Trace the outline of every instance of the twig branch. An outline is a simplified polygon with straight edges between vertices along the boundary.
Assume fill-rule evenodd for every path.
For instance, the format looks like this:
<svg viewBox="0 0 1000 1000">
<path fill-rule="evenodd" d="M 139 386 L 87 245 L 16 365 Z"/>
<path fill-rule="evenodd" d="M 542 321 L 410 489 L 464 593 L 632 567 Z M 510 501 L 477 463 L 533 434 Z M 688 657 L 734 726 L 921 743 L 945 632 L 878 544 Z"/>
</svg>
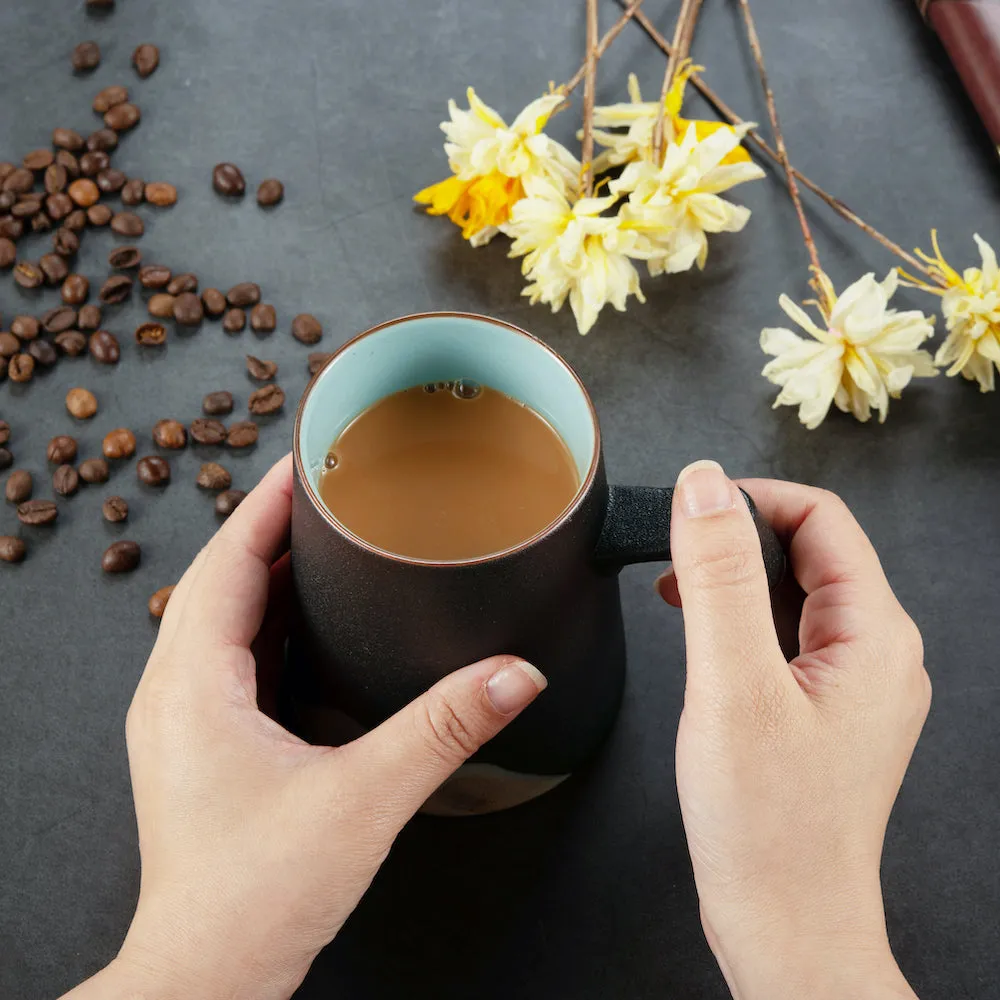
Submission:
<svg viewBox="0 0 1000 1000">
<path fill-rule="evenodd" d="M 597 46 L 597 58 L 600 59 L 610 45 L 639 10 L 643 0 L 633 0 L 626 8 L 618 20 L 602 37 Z M 587 69 L 588 61 L 585 57 L 575 75 L 559 89 L 567 96 L 577 87 L 584 78 Z"/>
<path fill-rule="evenodd" d="M 584 197 L 590 197 L 593 192 L 593 120 L 594 112 L 598 38 L 598 23 L 597 0 L 586 0 L 586 33 L 587 55 L 584 85 L 583 130 L 581 157 L 584 173 Z"/>
<path fill-rule="evenodd" d="M 667 65 L 661 89 L 659 109 L 653 133 L 653 151 L 654 163 L 659 164 L 662 159 L 665 127 L 666 101 L 678 67 L 687 56 L 691 44 L 693 40 L 694 28 L 701 6 L 702 0 L 683 0 L 675 28 L 673 44 L 670 48 Z"/>
</svg>

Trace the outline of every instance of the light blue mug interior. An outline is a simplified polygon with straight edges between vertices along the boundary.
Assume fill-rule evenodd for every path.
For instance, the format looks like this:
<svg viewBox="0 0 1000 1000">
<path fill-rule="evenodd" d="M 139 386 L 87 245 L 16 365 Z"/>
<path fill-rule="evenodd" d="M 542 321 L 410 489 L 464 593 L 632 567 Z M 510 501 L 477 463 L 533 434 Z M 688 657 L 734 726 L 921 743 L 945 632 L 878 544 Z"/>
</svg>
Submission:
<svg viewBox="0 0 1000 1000">
<path fill-rule="evenodd" d="M 324 461 L 334 440 L 356 416 L 387 395 L 419 384 L 464 378 L 492 387 L 524 403 L 543 416 L 560 435 L 572 454 L 582 484 L 588 476 L 597 443 L 593 413 L 582 387 L 567 367 L 547 347 L 515 330 L 482 317 L 442 314 L 401 319 L 361 338 L 341 351 L 316 378 L 302 413 L 299 431 L 299 443 L 303 466 L 317 492 Z"/>
</svg>

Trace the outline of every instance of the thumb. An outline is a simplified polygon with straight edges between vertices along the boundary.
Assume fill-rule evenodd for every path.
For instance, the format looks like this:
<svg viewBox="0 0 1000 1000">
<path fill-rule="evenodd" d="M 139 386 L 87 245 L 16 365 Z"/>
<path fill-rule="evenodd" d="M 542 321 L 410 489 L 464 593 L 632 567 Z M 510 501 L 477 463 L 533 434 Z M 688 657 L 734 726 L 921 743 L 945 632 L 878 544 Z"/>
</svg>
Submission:
<svg viewBox="0 0 1000 1000">
<path fill-rule="evenodd" d="M 683 610 L 687 655 L 687 691 L 710 697 L 714 702 L 749 691 L 759 695 L 771 685 L 762 684 L 768 674 L 778 677 L 777 665 L 785 666 L 774 627 L 767 579 L 758 535 L 744 497 L 716 462 L 700 461 L 686 467 L 680 474 L 674 496 L 671 523 L 671 558 Z"/>
<path fill-rule="evenodd" d="M 547 685 L 547 680 L 535 667 L 513 656 L 496 656 L 453 672 L 385 722 L 347 747 L 363 775 L 365 784 L 377 798 L 380 810 L 392 813 L 402 827 L 434 791 L 469 758 L 527 707 Z"/>
</svg>

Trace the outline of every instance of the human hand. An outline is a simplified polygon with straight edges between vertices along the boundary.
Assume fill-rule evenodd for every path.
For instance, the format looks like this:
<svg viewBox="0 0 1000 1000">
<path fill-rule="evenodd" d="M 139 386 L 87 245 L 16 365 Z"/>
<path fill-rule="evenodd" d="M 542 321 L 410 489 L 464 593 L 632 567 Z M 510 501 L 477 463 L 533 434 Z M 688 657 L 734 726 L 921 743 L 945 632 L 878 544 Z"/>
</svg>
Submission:
<svg viewBox="0 0 1000 1000">
<path fill-rule="evenodd" d="M 375 730 L 342 748 L 311 747 L 291 734 L 258 709 L 258 671 L 277 661 L 285 638 L 272 600 L 288 579 L 287 539 L 291 504 L 291 463 L 287 458 L 274 467 L 196 558 L 172 595 L 127 718 L 126 731 L 141 854 L 141 888 L 136 913 L 119 956 L 108 968 L 68 995 L 78 1000 L 239 998 L 245 1000 L 288 997 L 300 983 L 318 951 L 331 941 L 368 887 L 401 828 L 443 780 L 532 701 L 547 683 L 536 669 L 512 657 L 496 657 L 457 671 Z"/>
<path fill-rule="evenodd" d="M 887 937 L 879 874 L 884 835 L 889 815 L 929 708 L 931 694 L 919 631 L 895 599 L 871 544 L 845 505 L 826 491 L 771 481 L 741 482 L 785 543 L 794 575 L 806 596 L 799 628 L 799 653 L 789 664 L 777 641 L 757 532 L 736 487 L 715 463 L 694 463 L 679 476 L 672 517 L 672 569 L 657 583 L 665 601 L 683 607 L 687 652 L 687 679 L 676 749 L 678 789 L 707 938 L 736 999 L 914 997 L 892 958 Z"/>
</svg>

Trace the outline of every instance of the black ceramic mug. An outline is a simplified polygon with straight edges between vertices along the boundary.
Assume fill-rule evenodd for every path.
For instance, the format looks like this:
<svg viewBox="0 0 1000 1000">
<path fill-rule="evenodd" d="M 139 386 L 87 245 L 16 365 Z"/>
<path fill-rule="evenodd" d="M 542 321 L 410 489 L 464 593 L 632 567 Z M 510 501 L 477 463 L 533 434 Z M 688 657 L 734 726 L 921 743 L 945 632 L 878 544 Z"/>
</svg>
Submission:
<svg viewBox="0 0 1000 1000">
<path fill-rule="evenodd" d="M 302 618 L 291 641 L 285 703 L 286 723 L 313 743 L 337 743 L 384 720 L 454 669 L 497 653 L 515 654 L 538 666 L 550 683 L 541 697 L 478 754 L 427 803 L 426 811 L 452 815 L 486 812 L 523 802 L 558 784 L 597 750 L 613 724 L 622 696 L 626 659 L 618 576 L 624 564 L 668 560 L 672 489 L 607 485 L 597 416 L 583 383 L 565 361 L 537 338 L 501 320 L 460 313 L 433 313 L 396 319 L 361 334 L 336 352 L 302 395 L 295 424 L 292 571 Z M 358 414 L 387 395 L 418 384 L 461 378 L 490 386 L 532 407 L 561 435 L 577 466 L 581 486 L 565 511 L 543 531 L 504 551 L 476 559 L 440 563 L 404 557 L 377 548 L 338 522 L 321 499 L 318 482 L 331 443 Z M 750 497 L 770 581 L 775 584 L 783 571 L 784 556 L 772 529 L 758 517 Z"/>
</svg>

